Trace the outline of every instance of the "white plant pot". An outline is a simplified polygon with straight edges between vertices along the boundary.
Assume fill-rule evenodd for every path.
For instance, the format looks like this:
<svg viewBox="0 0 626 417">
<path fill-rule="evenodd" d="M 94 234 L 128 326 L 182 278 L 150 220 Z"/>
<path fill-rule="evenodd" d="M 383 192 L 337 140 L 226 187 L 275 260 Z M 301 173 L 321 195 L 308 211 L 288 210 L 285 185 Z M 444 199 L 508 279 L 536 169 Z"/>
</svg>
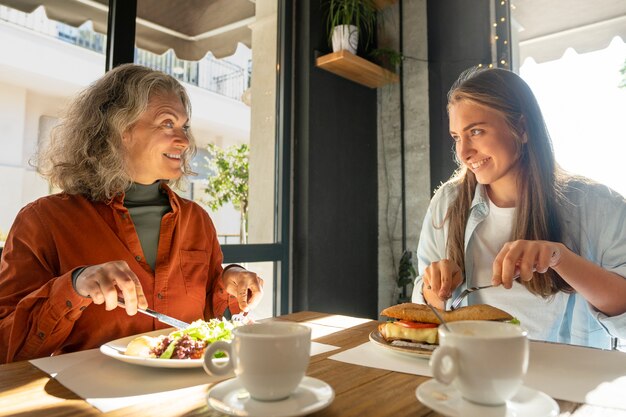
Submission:
<svg viewBox="0 0 626 417">
<path fill-rule="evenodd" d="M 359 34 L 358 27 L 353 25 L 340 25 L 333 28 L 332 39 L 333 52 L 337 52 L 342 50 L 346 50 L 354 54 L 356 54 L 358 43 L 358 38 Z"/>
</svg>

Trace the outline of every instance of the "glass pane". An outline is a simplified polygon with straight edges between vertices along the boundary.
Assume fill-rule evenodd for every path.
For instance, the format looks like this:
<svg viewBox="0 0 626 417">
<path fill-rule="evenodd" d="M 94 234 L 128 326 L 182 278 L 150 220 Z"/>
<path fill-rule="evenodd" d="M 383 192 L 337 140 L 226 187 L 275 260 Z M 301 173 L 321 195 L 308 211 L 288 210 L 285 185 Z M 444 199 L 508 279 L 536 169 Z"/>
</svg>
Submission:
<svg viewBox="0 0 626 417">
<path fill-rule="evenodd" d="M 105 34 L 95 31 L 93 22 L 88 21 L 77 27 L 47 18 L 45 9 L 41 6 L 29 14 L 19 10 L 0 5 L 0 119 L 2 151 L 0 155 L 0 188 L 4 197 L 0 200 L 0 247 L 20 208 L 26 204 L 51 193 L 48 183 L 40 177 L 29 163 L 41 143 L 46 141 L 51 128 L 55 125 L 64 106 L 76 93 L 104 74 L 106 39 Z M 99 24 L 99 28 L 106 27 L 106 18 L 103 26 Z"/>
<path fill-rule="evenodd" d="M 513 49 L 516 54 L 519 75 L 530 85 L 540 104 L 553 142 L 556 159 L 562 167 L 573 173 L 583 175 L 605 184 L 626 196 L 626 179 L 621 175 L 615 175 L 623 163 L 622 156 L 626 148 L 626 135 L 623 128 L 623 110 L 626 106 L 626 83 L 623 71 L 626 66 L 626 44 L 620 36 L 624 29 L 620 19 L 624 11 L 624 6 L 609 0 L 599 0 L 593 3 L 580 2 L 572 5 L 565 0 L 551 2 L 546 11 L 518 4 L 511 8 Z"/>
<path fill-rule="evenodd" d="M 256 2 L 232 1 L 228 13 L 209 13 L 210 2 L 178 13 L 168 23 L 165 16 L 160 24 L 171 30 L 186 32 L 179 36 L 168 36 L 168 30 L 157 27 L 144 27 L 142 19 L 138 19 L 135 56 L 136 63 L 164 71 L 184 83 L 192 102 L 191 130 L 196 138 L 198 153 L 194 161 L 194 169 L 197 173 L 184 188 L 176 191 L 183 196 L 199 203 L 208 211 L 215 224 L 221 244 L 260 243 L 274 243 L 275 191 L 275 131 L 277 0 L 261 0 Z M 156 46 L 162 49 L 156 51 L 147 38 L 160 36 L 164 41 Z M 138 17 L 147 11 L 148 3 L 138 0 Z M 194 54 L 203 57 L 196 60 L 185 58 Z M 219 190 L 216 182 L 220 183 L 223 191 Z"/>
</svg>

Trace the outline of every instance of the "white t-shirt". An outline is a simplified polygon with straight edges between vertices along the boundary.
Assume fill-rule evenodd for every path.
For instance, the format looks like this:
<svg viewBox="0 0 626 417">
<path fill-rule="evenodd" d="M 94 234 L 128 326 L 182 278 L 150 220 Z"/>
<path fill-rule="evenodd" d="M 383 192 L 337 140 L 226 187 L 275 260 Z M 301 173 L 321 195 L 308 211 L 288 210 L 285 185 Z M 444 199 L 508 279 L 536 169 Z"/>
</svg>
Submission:
<svg viewBox="0 0 626 417">
<path fill-rule="evenodd" d="M 549 339 L 549 327 L 544 324 L 560 320 L 565 308 L 566 299 L 561 292 L 552 299 L 546 300 L 531 293 L 522 285 L 515 281 L 512 288 L 508 290 L 501 286 L 482 290 L 470 295 L 469 304 L 488 304 L 506 311 L 518 319 L 528 331 L 528 336 L 532 339 L 545 340 Z M 489 214 L 478 226 L 468 247 L 468 255 L 474 262 L 472 275 L 474 282 L 468 283 L 468 287 L 490 285 L 493 272 L 492 266 L 495 258 L 505 243 L 512 240 L 515 212 L 515 208 L 499 208 L 489 199 Z"/>
</svg>

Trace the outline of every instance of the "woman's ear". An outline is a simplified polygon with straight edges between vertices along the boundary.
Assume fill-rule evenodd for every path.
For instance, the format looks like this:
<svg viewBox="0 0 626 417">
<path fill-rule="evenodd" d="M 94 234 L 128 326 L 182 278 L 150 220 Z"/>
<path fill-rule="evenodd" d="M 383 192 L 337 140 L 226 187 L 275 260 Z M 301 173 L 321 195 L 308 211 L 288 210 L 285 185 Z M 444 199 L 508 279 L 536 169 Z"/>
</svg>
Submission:
<svg viewBox="0 0 626 417">
<path fill-rule="evenodd" d="M 129 126 L 122 134 L 122 144 L 126 146 L 127 146 L 130 144 L 132 137 L 132 130 Z"/>
<path fill-rule="evenodd" d="M 528 141 L 528 137 L 526 132 L 524 131 L 521 136 L 521 140 L 523 144 L 526 144 Z"/>
<path fill-rule="evenodd" d="M 524 144 L 528 142 L 527 130 L 526 119 L 524 115 L 522 115 L 518 123 L 518 129 L 520 137 L 521 140 Z"/>
</svg>

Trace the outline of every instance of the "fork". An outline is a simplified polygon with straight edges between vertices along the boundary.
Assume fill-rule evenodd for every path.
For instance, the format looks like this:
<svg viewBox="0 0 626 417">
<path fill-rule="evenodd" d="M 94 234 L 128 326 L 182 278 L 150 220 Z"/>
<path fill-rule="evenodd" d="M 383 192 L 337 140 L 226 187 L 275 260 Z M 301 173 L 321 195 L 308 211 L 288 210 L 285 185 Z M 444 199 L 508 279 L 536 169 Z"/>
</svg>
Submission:
<svg viewBox="0 0 626 417">
<path fill-rule="evenodd" d="M 455 310 L 459 305 L 464 298 L 469 294 L 475 291 L 492 287 L 495 285 L 486 285 L 484 286 L 479 286 L 468 288 L 464 290 L 453 300 L 451 305 L 450 310 Z"/>
<path fill-rule="evenodd" d="M 487 288 L 493 287 L 495 285 L 487 285 L 485 286 L 479 286 L 468 288 L 461 292 L 452 302 L 450 310 L 456 309 L 464 298 L 469 294 L 475 291 Z M 553 267 L 557 264 L 560 259 L 560 253 L 556 252 L 551 255 L 549 267 Z M 520 278 L 520 270 L 517 265 L 514 271 L 513 280 Z M 535 266 L 533 266 L 532 271 L 533 273 L 537 271 Z"/>
</svg>

